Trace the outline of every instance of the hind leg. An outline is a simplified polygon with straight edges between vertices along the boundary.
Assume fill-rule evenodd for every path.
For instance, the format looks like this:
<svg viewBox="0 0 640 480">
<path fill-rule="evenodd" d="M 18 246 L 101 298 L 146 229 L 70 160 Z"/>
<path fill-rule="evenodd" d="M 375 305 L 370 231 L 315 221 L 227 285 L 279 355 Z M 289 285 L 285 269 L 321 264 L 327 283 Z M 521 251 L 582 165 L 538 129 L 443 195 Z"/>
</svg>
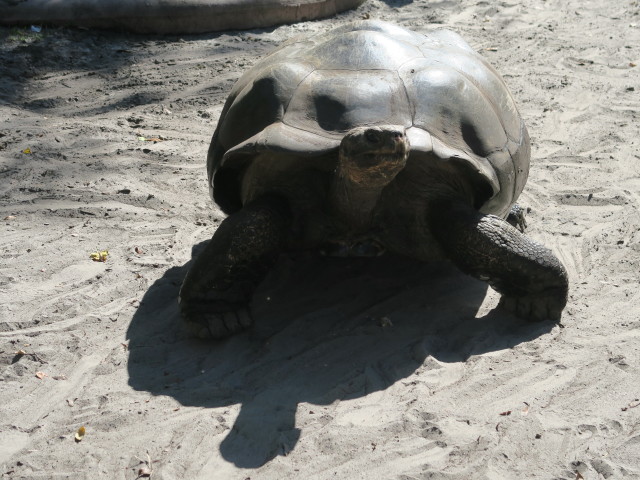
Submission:
<svg viewBox="0 0 640 480">
<path fill-rule="evenodd" d="M 179 300 L 182 316 L 190 332 L 201 338 L 222 338 L 238 332 L 250 326 L 252 322 L 249 310 L 249 303 L 256 287 L 263 279 L 283 249 L 291 221 L 291 215 L 288 205 L 284 200 L 274 197 L 263 197 L 246 206 L 223 221 L 202 254 L 196 258 L 182 285 Z"/>
<path fill-rule="evenodd" d="M 509 224 L 518 229 L 521 233 L 525 232 L 527 225 L 525 216 L 526 210 L 517 203 L 513 204 L 506 219 Z"/>
</svg>

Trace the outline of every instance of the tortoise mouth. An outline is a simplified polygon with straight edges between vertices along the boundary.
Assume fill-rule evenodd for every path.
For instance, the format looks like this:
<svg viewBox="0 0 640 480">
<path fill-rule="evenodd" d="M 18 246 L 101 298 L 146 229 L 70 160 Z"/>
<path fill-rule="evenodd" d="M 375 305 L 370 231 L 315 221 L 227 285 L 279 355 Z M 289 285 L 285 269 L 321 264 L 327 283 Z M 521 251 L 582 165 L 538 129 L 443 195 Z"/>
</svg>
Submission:
<svg viewBox="0 0 640 480">
<path fill-rule="evenodd" d="M 358 155 L 346 162 L 342 162 L 341 167 L 341 173 L 351 181 L 358 184 L 372 186 L 386 185 L 406 166 L 407 152 L 400 152 L 389 155 L 373 154 L 364 154 Z"/>
<path fill-rule="evenodd" d="M 385 163 L 393 163 L 398 160 L 402 160 L 406 155 L 408 151 L 407 145 L 405 141 L 398 141 L 396 144 L 373 150 L 357 152 L 352 152 L 351 155 L 345 155 L 345 161 L 358 168 L 372 168 Z"/>
<path fill-rule="evenodd" d="M 340 146 L 339 161 L 341 174 L 357 184 L 368 184 L 372 186 L 389 183 L 405 166 L 409 152 L 409 142 L 403 127 L 391 126 L 383 126 L 379 127 L 363 127 L 352 130 L 343 139 Z"/>
</svg>

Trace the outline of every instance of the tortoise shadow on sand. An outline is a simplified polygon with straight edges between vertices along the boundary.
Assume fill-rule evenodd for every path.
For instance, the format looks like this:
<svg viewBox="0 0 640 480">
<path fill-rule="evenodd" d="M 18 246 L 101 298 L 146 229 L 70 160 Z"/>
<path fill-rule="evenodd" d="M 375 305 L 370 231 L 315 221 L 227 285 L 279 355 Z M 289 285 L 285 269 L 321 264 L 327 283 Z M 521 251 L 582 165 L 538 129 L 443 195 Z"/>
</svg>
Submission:
<svg viewBox="0 0 640 480">
<path fill-rule="evenodd" d="M 223 457 L 241 468 L 256 468 L 294 449 L 300 434 L 294 423 L 297 406 L 300 402 L 325 406 L 338 400 L 355 399 L 382 390 L 411 375 L 430 357 L 442 362 L 461 362 L 473 355 L 508 348 L 548 332 L 555 325 L 550 322 L 532 324 L 520 321 L 508 314 L 494 310 L 482 318 L 475 317 L 488 289 L 485 284 L 463 274 L 447 263 L 420 264 L 410 259 L 386 255 L 375 259 L 341 259 L 322 257 L 306 253 L 283 256 L 255 295 L 252 308 L 256 324 L 251 330 L 224 341 L 207 343 L 189 339 L 181 328 L 176 300 L 180 284 L 191 262 L 182 267 L 171 268 L 149 288 L 132 320 L 128 333 L 130 355 L 128 365 L 130 384 L 134 389 L 173 397 L 183 405 L 210 408 L 241 404 L 241 411 L 219 449 Z M 194 255 L 202 249 L 202 244 L 194 247 Z"/>
</svg>

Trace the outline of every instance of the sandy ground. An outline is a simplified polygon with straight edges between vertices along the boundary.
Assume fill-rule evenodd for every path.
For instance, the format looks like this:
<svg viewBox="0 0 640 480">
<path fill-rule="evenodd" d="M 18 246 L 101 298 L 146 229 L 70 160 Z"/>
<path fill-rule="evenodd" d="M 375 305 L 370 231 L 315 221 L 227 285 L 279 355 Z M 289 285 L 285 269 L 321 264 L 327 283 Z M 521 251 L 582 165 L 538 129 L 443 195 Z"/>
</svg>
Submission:
<svg viewBox="0 0 640 480">
<path fill-rule="evenodd" d="M 15 479 L 131 479 L 151 473 L 152 479 L 640 479 L 640 146 L 638 120 L 640 105 L 640 7 L 637 1 L 571 0 L 401 2 L 369 0 L 360 8 L 333 19 L 263 30 L 174 38 L 55 29 L 36 34 L 14 29 L 0 29 L 0 245 L 0 476 Z M 400 259 L 345 261 L 302 255 L 283 257 L 257 294 L 253 306 L 256 328 L 227 341 L 210 344 L 189 340 L 178 324 L 177 291 L 193 256 L 209 238 L 222 217 L 208 199 L 205 152 L 227 92 L 242 72 L 279 43 L 297 34 L 319 31 L 365 16 L 392 21 L 419 31 L 445 26 L 459 32 L 503 74 L 528 125 L 533 140 L 533 164 L 521 203 L 529 207 L 529 234 L 556 251 L 571 276 L 571 295 L 561 323 L 528 324 L 495 309 L 498 295 L 444 263 L 422 266 Z M 90 260 L 91 252 L 109 250 L 105 263 Z M 73 437 L 82 425 L 87 433 L 79 443 Z"/>
</svg>

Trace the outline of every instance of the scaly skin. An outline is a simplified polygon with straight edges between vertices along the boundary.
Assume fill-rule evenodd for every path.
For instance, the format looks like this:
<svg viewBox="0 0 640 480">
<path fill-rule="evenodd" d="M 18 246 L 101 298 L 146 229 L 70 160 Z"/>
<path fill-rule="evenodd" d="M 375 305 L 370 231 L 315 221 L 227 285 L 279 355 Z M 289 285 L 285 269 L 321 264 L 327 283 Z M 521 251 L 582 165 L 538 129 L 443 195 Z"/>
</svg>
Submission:
<svg viewBox="0 0 640 480">
<path fill-rule="evenodd" d="M 513 204 L 506 219 L 509 224 L 516 228 L 521 232 L 524 233 L 526 229 L 527 225 L 525 215 L 525 209 L 516 203 L 517 204 Z"/>
<path fill-rule="evenodd" d="M 501 306 L 522 318 L 535 321 L 544 320 L 560 321 L 561 313 L 567 302 L 568 294 L 568 278 L 565 268 L 551 250 L 526 237 L 519 231 L 501 218 L 491 215 L 483 215 L 464 203 L 455 200 L 438 202 L 432 206 L 430 217 L 432 231 L 451 261 L 464 272 L 488 283 L 497 291 L 502 294 Z"/>
<path fill-rule="evenodd" d="M 249 305 L 253 293 L 272 265 L 277 255 L 284 249 L 292 218 L 288 203 L 280 197 L 266 196 L 253 201 L 223 221 L 203 253 L 196 259 L 183 284 L 180 294 L 180 305 L 183 318 L 190 332 L 200 338 L 223 338 L 249 327 L 252 323 Z M 344 136 L 339 153 L 339 170 L 331 190 L 333 213 L 343 223 L 356 231 L 370 228 L 370 216 L 382 190 L 405 167 L 409 147 L 403 126 L 358 127 Z M 373 245 L 364 244 L 361 248 L 375 250 Z M 356 245 L 349 245 L 349 249 L 359 249 Z"/>
<path fill-rule="evenodd" d="M 499 217 L 482 214 L 458 197 L 464 189 L 464 182 L 454 182 L 447 188 L 438 188 L 429 200 L 429 225 L 432 233 L 450 260 L 464 272 L 488 283 L 502 295 L 501 306 L 528 320 L 559 320 L 568 297 L 568 278 L 564 267 L 550 250 L 524 236 L 522 232 Z M 180 308 L 188 329 L 200 338 L 222 338 L 240 331 L 252 325 L 249 304 L 256 287 L 263 279 L 279 253 L 285 249 L 293 218 L 288 202 L 280 197 L 264 195 L 224 220 L 203 252 L 195 261 L 185 280 L 180 293 Z M 337 246 L 349 254 L 383 251 L 370 239 L 371 215 L 383 188 L 391 182 L 407 162 L 408 144 L 403 128 L 395 126 L 356 129 L 345 137 L 340 153 L 338 171 L 330 191 L 329 208 L 332 216 L 346 228 L 346 239 L 338 238 Z M 523 210 L 516 206 L 512 211 L 510 220 L 521 230 L 525 228 Z"/>
<path fill-rule="evenodd" d="M 223 221 L 202 254 L 196 258 L 182 285 L 179 301 L 183 318 L 190 332 L 201 339 L 222 338 L 238 332 L 250 326 L 252 321 L 248 306 L 255 288 L 263 279 L 283 248 L 291 221 L 291 215 L 287 203 L 280 198 L 267 196 L 257 200 Z"/>
</svg>

